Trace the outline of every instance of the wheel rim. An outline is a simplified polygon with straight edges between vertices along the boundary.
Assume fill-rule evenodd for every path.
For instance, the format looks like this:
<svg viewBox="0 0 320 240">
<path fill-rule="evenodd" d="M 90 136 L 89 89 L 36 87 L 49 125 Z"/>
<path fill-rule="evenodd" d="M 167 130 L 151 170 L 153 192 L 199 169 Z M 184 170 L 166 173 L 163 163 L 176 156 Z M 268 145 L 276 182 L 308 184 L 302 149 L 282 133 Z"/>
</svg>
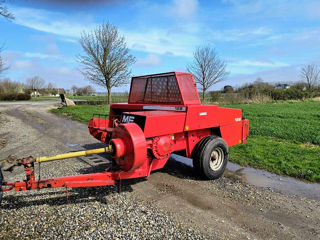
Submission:
<svg viewBox="0 0 320 240">
<path fill-rule="evenodd" d="M 211 153 L 210 160 L 210 166 L 211 170 L 216 171 L 218 171 L 221 167 L 223 163 L 224 159 L 224 154 L 223 150 L 219 147 L 218 147 Z"/>
</svg>

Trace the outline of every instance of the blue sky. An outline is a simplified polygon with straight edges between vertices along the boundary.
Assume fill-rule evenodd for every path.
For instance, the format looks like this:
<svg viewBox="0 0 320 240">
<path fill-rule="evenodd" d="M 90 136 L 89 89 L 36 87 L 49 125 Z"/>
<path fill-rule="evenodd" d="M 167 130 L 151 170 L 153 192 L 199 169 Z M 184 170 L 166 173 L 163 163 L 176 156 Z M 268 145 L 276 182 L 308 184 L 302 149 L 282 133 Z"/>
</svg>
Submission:
<svg viewBox="0 0 320 240">
<path fill-rule="evenodd" d="M 210 45 L 216 49 L 220 57 L 226 61 L 230 75 L 225 81 L 214 86 L 212 90 L 220 89 L 225 85 L 241 86 L 244 82 L 251 82 L 260 77 L 267 82 L 290 82 L 299 80 L 299 71 L 302 65 L 310 63 L 319 63 L 320 51 L 320 0 L 214 0 L 210 1 L 190 0 L 150 1 L 138 0 L 134 1 L 126 0 L 95 1 L 91 0 L 75 1 L 77 0 L 66 1 L 8 0 L 6 6 L 15 16 L 15 20 L 9 21 L 0 17 L 0 41 L 5 47 L 3 54 L 4 59 L 10 67 L 5 76 L 22 83 L 29 77 L 37 75 L 59 87 L 69 88 L 73 85 L 84 86 L 90 84 L 80 73 L 76 56 L 82 52 L 78 41 L 82 31 L 89 31 L 102 22 L 109 22 L 118 27 L 121 34 L 125 37 L 132 55 L 138 60 L 132 68 L 133 75 L 139 75 L 172 71 L 185 71 L 186 65 L 192 61 L 192 53 L 197 45 Z M 129 90 L 126 85 L 113 91 Z M 93 86 L 99 91 L 104 90 L 100 87 Z"/>
</svg>

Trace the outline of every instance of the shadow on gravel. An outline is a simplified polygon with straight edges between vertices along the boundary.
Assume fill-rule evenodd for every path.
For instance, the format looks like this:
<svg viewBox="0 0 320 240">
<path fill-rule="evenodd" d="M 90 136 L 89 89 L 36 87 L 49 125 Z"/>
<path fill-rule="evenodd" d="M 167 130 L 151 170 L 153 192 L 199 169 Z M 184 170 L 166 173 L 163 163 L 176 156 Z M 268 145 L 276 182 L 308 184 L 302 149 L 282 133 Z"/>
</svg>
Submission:
<svg viewBox="0 0 320 240">
<path fill-rule="evenodd" d="M 69 189 L 69 195 L 68 200 L 66 196 L 66 191 L 60 190 L 53 192 L 41 192 L 43 193 L 35 192 L 19 196 L 15 195 L 7 195 L 3 200 L 1 208 L 4 209 L 13 209 L 17 210 L 25 207 L 47 205 L 54 206 L 74 204 L 95 202 L 99 202 L 103 204 L 109 204 L 108 196 L 118 194 L 118 190 L 117 186 L 107 186 L 103 187 L 99 187 L 77 188 Z M 121 192 L 131 192 L 132 190 L 131 185 L 129 185 L 122 183 Z M 54 195 L 62 195 L 60 196 L 50 197 Z"/>
<path fill-rule="evenodd" d="M 2 209 L 19 209 L 30 206 L 52 205 L 50 206 L 95 202 L 97 201 L 103 204 L 108 204 L 108 197 L 114 194 L 118 194 L 118 186 L 106 186 L 104 187 L 98 187 L 76 188 L 68 189 L 69 195 L 68 199 L 67 199 L 65 190 L 57 189 L 56 191 L 52 190 L 47 193 L 45 189 L 38 191 L 34 191 L 26 192 L 21 195 L 6 195 L 2 203 Z M 163 169 L 159 170 L 160 171 L 179 178 L 195 180 L 202 180 L 195 173 L 192 167 L 184 163 L 178 161 L 171 157 Z M 87 168 L 83 168 L 78 171 L 79 174 L 86 174 L 105 171 L 108 167 L 112 167 L 110 162 L 104 162 L 96 165 L 91 165 Z M 143 178 L 139 179 L 121 180 L 121 192 L 133 192 L 132 186 L 140 182 L 147 181 Z M 92 149 L 106 146 L 102 143 L 98 143 L 96 144 L 89 144 L 82 146 L 86 149 Z M 151 178 L 153 173 L 151 173 Z"/>
<path fill-rule="evenodd" d="M 159 170 L 160 171 L 179 178 L 185 179 L 202 181 L 203 179 L 194 171 L 193 167 L 182 162 L 176 160 L 175 157 L 171 157 L 168 161 L 163 169 Z M 192 161 L 191 158 L 190 161 Z"/>
<path fill-rule="evenodd" d="M 84 148 L 88 150 L 98 148 L 102 148 L 108 146 L 104 143 L 100 142 L 98 143 L 86 144 L 82 146 Z"/>
</svg>

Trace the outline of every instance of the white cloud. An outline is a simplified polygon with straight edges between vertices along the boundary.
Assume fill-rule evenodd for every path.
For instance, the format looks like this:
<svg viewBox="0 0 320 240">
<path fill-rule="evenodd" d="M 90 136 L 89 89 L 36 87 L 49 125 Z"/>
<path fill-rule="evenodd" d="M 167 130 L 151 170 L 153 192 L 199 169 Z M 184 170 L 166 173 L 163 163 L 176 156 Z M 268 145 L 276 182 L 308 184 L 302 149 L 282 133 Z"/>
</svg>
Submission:
<svg viewBox="0 0 320 240">
<path fill-rule="evenodd" d="M 120 33 L 124 35 L 130 48 L 134 50 L 142 51 L 151 53 L 162 54 L 170 53 L 181 56 L 191 56 L 193 47 L 200 41 L 196 35 L 182 29 L 182 32 L 177 31 L 171 32 L 165 29 L 157 29 L 153 28 L 153 30 L 143 31 L 145 30 L 135 31 L 129 31 L 125 29 L 119 29 Z M 90 31 L 98 25 L 92 22 L 84 23 L 81 20 L 77 21 L 61 13 L 38 9 L 26 8 L 18 8 L 16 7 L 11 9 L 17 17 L 14 23 L 45 32 L 63 36 L 63 40 L 71 42 L 77 42 L 78 39 L 83 31 Z M 194 25 L 191 29 L 197 31 Z M 45 57 L 44 55 L 40 56 L 38 57 Z M 54 19 L 60 19 L 58 20 L 52 20 Z"/>
<path fill-rule="evenodd" d="M 264 61 L 260 61 L 244 60 L 240 60 L 242 61 L 233 62 L 229 64 L 230 66 L 245 67 L 281 67 L 288 66 L 288 64 L 281 62 Z"/>
<path fill-rule="evenodd" d="M 29 58 L 39 60 L 48 59 L 55 60 L 59 60 L 59 62 L 70 63 L 75 63 L 76 61 L 77 60 L 73 57 L 69 57 L 64 55 L 56 54 L 51 54 L 35 52 L 26 52 L 22 55 L 26 58 Z"/>
<path fill-rule="evenodd" d="M 127 31 L 123 31 L 124 35 L 126 38 L 129 48 L 140 51 L 159 54 L 164 54 L 171 53 L 175 55 L 182 56 L 191 56 L 194 46 L 198 45 L 200 41 L 196 36 L 188 34 L 181 33 L 177 33 L 168 34 L 167 31 L 159 29 L 155 29 L 157 30 L 136 32 Z"/>
<path fill-rule="evenodd" d="M 56 43 L 54 42 L 50 42 L 49 44 L 48 42 L 46 49 L 46 53 L 51 54 L 57 54 L 59 53 L 59 49 Z"/>
<path fill-rule="evenodd" d="M 18 7 L 12 7 L 10 9 L 16 17 L 14 23 L 21 25 L 41 31 L 70 37 L 72 38 L 76 38 L 80 37 L 82 31 L 91 29 L 96 26 L 96 24 L 90 23 L 83 23 L 84 19 L 71 19 L 71 17 L 58 12 L 49 11 L 41 9 L 28 8 Z"/>
<path fill-rule="evenodd" d="M 271 36 L 273 31 L 269 28 L 263 27 L 257 27 L 259 28 L 247 29 L 229 29 L 221 31 L 215 30 L 216 31 L 211 31 L 210 36 L 213 40 L 222 41 L 246 41 L 251 40 L 255 38 L 264 38 L 267 36 Z"/>
<path fill-rule="evenodd" d="M 7 76 L 20 82 L 25 82 L 27 78 L 34 76 L 39 76 L 44 79 L 47 83 L 52 82 L 58 87 L 71 88 L 72 85 L 83 86 L 90 84 L 82 75 L 77 68 L 73 67 L 65 66 L 62 65 L 54 66 L 49 65 L 49 66 L 44 65 L 39 62 L 31 60 L 17 60 L 12 63 L 9 72 L 8 70 Z"/>
<path fill-rule="evenodd" d="M 194 15 L 197 10 L 198 5 L 198 1 L 196 0 L 173 0 L 173 5 L 171 8 L 171 13 L 174 15 L 178 15 L 179 17 L 187 19 L 192 17 Z"/>
<path fill-rule="evenodd" d="M 138 59 L 137 60 L 135 64 L 136 66 L 143 67 L 154 66 L 158 66 L 162 64 L 162 62 L 159 56 L 158 56 L 154 54 L 150 54 L 148 55 L 144 58 Z"/>
<path fill-rule="evenodd" d="M 296 17 L 319 18 L 320 14 L 319 7 L 320 9 L 320 4 L 319 0 L 309 0 L 305 1 L 301 0 L 267 0 L 269 1 L 261 0 L 247 0 L 243 1 L 239 0 L 223 0 L 224 3 L 234 5 L 233 14 L 238 14 L 243 15 L 247 17 L 258 16 L 256 17 L 267 18 L 265 17 L 279 18 Z"/>
<path fill-rule="evenodd" d="M 29 71 L 33 71 L 35 69 L 35 65 L 32 61 L 26 60 L 18 60 L 14 62 L 11 66 L 10 70 L 18 70 Z"/>
<path fill-rule="evenodd" d="M 24 56 L 28 58 L 33 58 L 44 59 L 53 58 L 55 59 L 60 58 L 56 55 L 48 54 L 41 53 L 35 52 L 37 53 L 31 52 L 26 52 L 25 51 Z"/>
<path fill-rule="evenodd" d="M 9 64 L 22 55 L 20 52 L 16 51 L 9 51 L 7 50 L 3 52 L 3 56 L 2 56 L 4 60 L 5 63 L 9 63 Z"/>
</svg>

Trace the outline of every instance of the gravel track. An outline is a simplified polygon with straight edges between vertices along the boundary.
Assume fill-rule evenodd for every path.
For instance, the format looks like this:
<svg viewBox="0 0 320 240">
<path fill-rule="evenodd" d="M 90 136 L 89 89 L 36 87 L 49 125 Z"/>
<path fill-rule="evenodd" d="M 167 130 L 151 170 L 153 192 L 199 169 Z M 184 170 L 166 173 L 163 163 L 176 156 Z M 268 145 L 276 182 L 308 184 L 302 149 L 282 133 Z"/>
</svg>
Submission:
<svg viewBox="0 0 320 240">
<path fill-rule="evenodd" d="M 39 191 L 17 192 L 4 193 L 0 217 L 0 239 L 320 239 L 320 202 L 292 195 L 286 195 L 267 189 L 259 188 L 241 183 L 237 178 L 225 177 L 215 181 L 200 181 L 193 173 L 191 168 L 171 159 L 163 170 L 151 174 L 149 181 L 126 181 L 119 195 L 116 187 L 79 188 L 69 190 L 69 196 L 67 200 L 65 189 L 43 189 Z M 53 105 L 40 104 L 24 105 L 0 105 L 0 138 L 6 138 L 9 142 L 8 146 L 0 151 L 0 160 L 13 153 L 20 157 L 32 155 L 49 155 L 101 146 L 103 145 L 91 137 L 85 125 L 69 120 L 60 118 L 46 111 Z M 92 156 L 41 164 L 41 178 L 88 173 L 104 169 L 109 163 L 103 155 Z M 23 168 L 16 168 L 13 174 L 4 173 L 5 181 L 24 180 Z M 38 173 L 38 165 L 35 172 Z"/>
</svg>

